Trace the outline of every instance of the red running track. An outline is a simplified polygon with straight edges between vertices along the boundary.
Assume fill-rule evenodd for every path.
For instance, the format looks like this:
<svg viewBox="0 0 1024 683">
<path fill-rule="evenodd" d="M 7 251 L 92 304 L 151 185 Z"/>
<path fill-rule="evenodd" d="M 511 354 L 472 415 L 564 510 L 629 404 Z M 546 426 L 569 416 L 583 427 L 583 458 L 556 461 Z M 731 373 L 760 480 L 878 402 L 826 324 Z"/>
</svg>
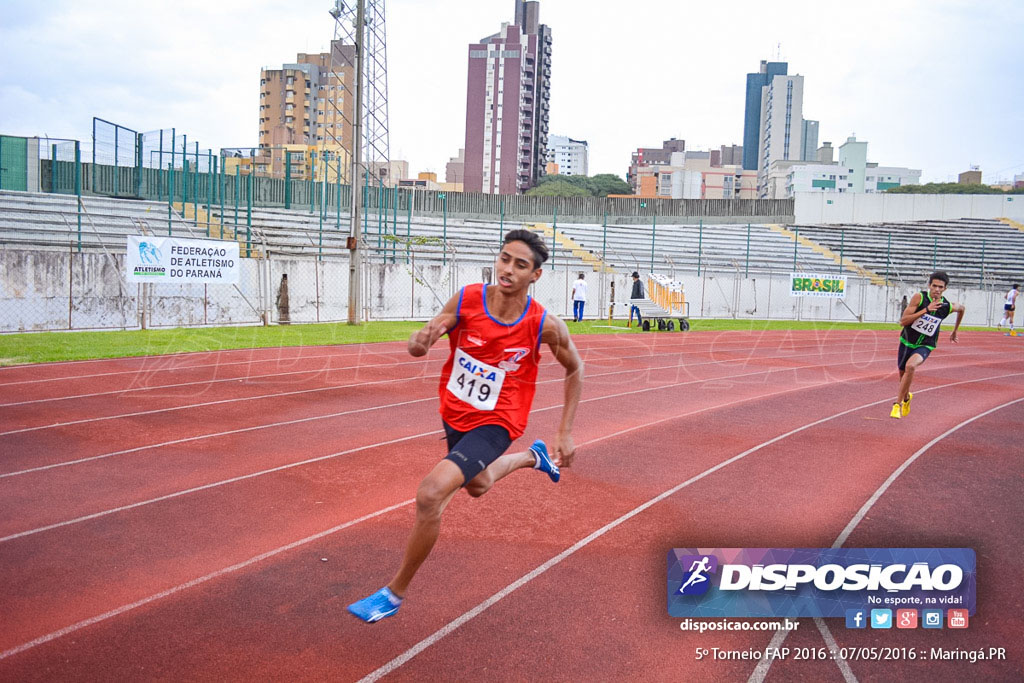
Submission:
<svg viewBox="0 0 1024 683">
<path fill-rule="evenodd" d="M 943 344 L 918 374 L 912 416 L 898 422 L 887 417 L 895 389 L 895 334 L 884 331 L 705 333 L 577 337 L 588 375 L 576 427 L 577 463 L 557 486 L 532 470 L 516 473 L 478 501 L 458 495 L 446 513 L 440 540 L 397 616 L 371 627 L 348 616 L 344 606 L 387 582 L 397 566 L 413 517 L 411 502 L 417 483 L 443 453 L 436 400 L 442 347 L 423 359 L 410 359 L 402 344 L 236 351 L 0 368 L 0 674 L 2 680 L 192 679 L 391 680 L 872 680 L 897 678 L 1020 680 L 1024 673 L 1018 539 L 1024 523 L 1017 429 L 1024 419 L 1024 345 L 1000 335 L 964 332 L 960 345 Z M 975 547 L 979 561 L 977 613 L 967 631 L 847 631 L 841 620 L 809 620 L 785 637 L 786 646 L 1006 647 L 1007 660 L 926 662 L 800 661 L 696 661 L 696 648 L 763 649 L 774 639 L 769 631 L 683 632 L 665 610 L 665 555 L 671 547 L 828 547 L 840 539 L 848 546 Z M 561 410 L 561 372 L 546 356 L 529 428 L 521 443 L 552 436 Z"/>
</svg>

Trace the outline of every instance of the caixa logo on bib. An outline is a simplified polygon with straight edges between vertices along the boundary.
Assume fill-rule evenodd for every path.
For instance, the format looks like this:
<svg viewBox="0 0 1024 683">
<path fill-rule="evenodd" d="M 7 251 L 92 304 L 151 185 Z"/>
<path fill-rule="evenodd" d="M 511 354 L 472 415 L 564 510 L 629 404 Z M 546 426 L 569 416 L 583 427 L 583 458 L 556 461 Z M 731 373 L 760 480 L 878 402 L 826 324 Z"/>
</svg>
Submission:
<svg viewBox="0 0 1024 683">
<path fill-rule="evenodd" d="M 974 550 L 962 548 L 723 548 L 709 549 L 677 548 L 669 551 L 667 574 L 669 615 L 684 617 L 842 617 L 848 609 L 869 608 L 961 608 L 974 615 L 976 583 Z"/>
</svg>

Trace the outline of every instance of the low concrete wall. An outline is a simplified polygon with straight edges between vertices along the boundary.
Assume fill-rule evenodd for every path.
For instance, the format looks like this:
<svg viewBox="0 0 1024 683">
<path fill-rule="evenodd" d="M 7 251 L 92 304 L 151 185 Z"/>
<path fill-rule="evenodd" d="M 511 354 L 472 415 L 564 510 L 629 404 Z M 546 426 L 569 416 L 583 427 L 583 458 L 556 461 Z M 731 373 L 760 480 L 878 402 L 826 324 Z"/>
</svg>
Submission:
<svg viewBox="0 0 1024 683">
<path fill-rule="evenodd" d="M 4 249 L 0 255 L 0 332 L 83 329 L 138 329 L 145 313 L 147 327 L 262 324 L 264 314 L 273 323 L 281 322 L 285 304 L 281 295 L 282 275 L 288 275 L 287 323 L 347 321 L 349 264 L 344 256 L 322 259 L 272 256 L 271 260 L 242 259 L 239 285 L 148 285 L 123 284 L 123 255 L 46 250 Z M 716 318 L 888 322 L 898 321 L 904 296 L 911 297 L 918 287 L 894 283 L 887 287 L 874 285 L 863 279 L 847 276 L 847 296 L 844 300 L 790 296 L 789 271 L 744 278 L 740 271 L 706 272 L 677 272 L 670 275 L 683 284 L 691 318 Z M 434 316 L 463 285 L 492 280 L 492 267 L 400 258 L 396 262 L 363 266 L 364 320 L 424 320 Z M 614 274 L 586 272 L 590 295 L 585 310 L 586 318 L 627 317 L 631 279 L 626 271 Z M 571 289 L 579 268 L 558 266 L 548 268 L 530 293 L 553 314 L 568 318 L 572 315 Z M 967 304 L 966 325 L 993 325 L 1001 316 L 1002 291 L 952 287 L 947 297 Z"/>
<path fill-rule="evenodd" d="M 859 194 L 815 193 L 802 192 L 796 194 L 794 208 L 795 222 L 802 225 L 817 224 L 855 224 L 933 220 L 955 220 L 963 218 L 994 219 L 1004 217 L 1017 220 L 1024 219 L 1024 195 L 952 195 L 922 194 Z"/>
</svg>

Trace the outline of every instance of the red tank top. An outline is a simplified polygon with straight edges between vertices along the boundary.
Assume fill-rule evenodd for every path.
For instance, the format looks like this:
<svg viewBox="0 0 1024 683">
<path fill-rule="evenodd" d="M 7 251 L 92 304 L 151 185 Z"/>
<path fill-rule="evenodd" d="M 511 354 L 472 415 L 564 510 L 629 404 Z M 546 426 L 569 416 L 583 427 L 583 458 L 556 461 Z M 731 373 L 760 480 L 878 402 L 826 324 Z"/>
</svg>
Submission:
<svg viewBox="0 0 1024 683">
<path fill-rule="evenodd" d="M 510 324 L 501 323 L 491 316 L 486 305 L 486 284 L 468 285 L 461 290 L 455 326 L 448 332 L 451 353 L 442 370 L 440 381 L 440 412 L 443 420 L 456 430 L 465 432 L 483 425 L 495 424 L 507 428 L 512 439 L 518 439 L 525 431 L 536 387 L 541 335 L 546 314 L 546 310 L 529 296 L 524 311 L 518 320 Z"/>
</svg>

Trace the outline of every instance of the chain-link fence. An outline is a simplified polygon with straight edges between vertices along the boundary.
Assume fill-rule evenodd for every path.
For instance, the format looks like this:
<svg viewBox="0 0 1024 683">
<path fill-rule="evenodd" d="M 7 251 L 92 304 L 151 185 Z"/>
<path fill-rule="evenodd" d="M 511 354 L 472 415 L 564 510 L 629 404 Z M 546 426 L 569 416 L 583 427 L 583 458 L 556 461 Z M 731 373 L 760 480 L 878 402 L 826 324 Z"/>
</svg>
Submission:
<svg viewBox="0 0 1024 683">
<path fill-rule="evenodd" d="M 0 331 L 83 329 L 126 329 L 152 327 L 336 322 L 348 320 L 350 270 L 347 253 L 333 247 L 321 253 L 276 253 L 260 245 L 255 258 L 241 259 L 238 285 L 166 284 L 135 284 L 125 282 L 125 248 L 78 252 L 71 245 L 67 250 L 3 249 L 0 264 L 5 274 L 0 301 Z M 764 271 L 746 278 L 740 269 L 720 271 L 706 269 L 701 272 L 677 272 L 672 275 L 679 306 L 668 318 L 896 322 L 907 300 L 924 285 L 891 280 L 888 285 L 874 284 L 870 279 L 845 274 L 842 298 L 795 296 L 789 271 Z M 436 314 L 463 285 L 494 280 L 493 265 L 472 253 L 460 253 L 458 244 L 396 242 L 376 253 L 368 244 L 361 275 L 362 320 L 424 320 Z M 584 317 L 617 320 L 629 318 L 631 275 L 624 271 L 586 271 L 567 265 L 548 267 L 530 292 L 554 314 L 568 318 L 572 313 L 572 283 L 582 271 L 590 287 Z M 954 281 L 946 297 L 967 304 L 966 324 L 992 325 L 1000 307 L 1002 291 L 993 283 L 983 288 Z M 656 283 L 651 273 L 642 273 L 645 294 L 652 295 Z"/>
</svg>

